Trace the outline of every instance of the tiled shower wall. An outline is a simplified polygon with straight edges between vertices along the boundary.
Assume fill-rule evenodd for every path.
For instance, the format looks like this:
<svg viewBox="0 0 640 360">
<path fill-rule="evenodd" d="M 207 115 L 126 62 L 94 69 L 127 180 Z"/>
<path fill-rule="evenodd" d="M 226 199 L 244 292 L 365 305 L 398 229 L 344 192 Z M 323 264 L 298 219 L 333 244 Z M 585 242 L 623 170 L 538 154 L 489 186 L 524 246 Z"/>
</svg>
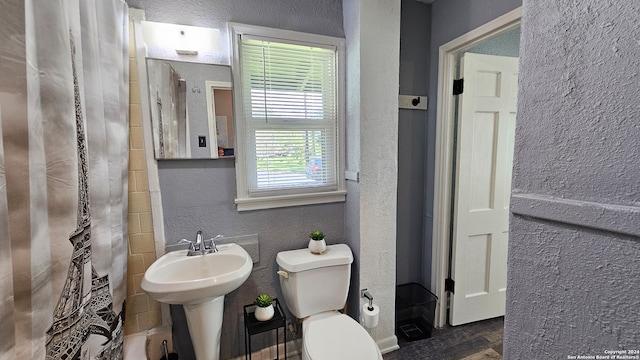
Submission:
<svg viewBox="0 0 640 360">
<path fill-rule="evenodd" d="M 150 329 L 161 324 L 160 305 L 146 295 L 140 286 L 141 281 L 145 271 L 156 259 L 155 252 L 149 189 L 142 128 L 142 118 L 140 96 L 139 80 L 133 32 L 134 27 L 130 26 L 129 54 L 130 86 L 130 107 L 129 174 L 129 208 L 128 217 L 129 229 L 126 312 L 125 334 L 131 334 Z"/>
</svg>

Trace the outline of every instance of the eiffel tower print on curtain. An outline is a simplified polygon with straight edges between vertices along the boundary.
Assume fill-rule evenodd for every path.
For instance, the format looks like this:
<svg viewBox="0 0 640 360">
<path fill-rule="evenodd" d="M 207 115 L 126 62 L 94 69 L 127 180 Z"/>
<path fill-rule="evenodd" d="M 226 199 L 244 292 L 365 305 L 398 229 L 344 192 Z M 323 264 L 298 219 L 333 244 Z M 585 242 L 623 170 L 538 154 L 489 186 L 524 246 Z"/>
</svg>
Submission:
<svg viewBox="0 0 640 360">
<path fill-rule="evenodd" d="M 71 61 L 74 84 L 74 91 L 78 168 L 78 202 L 77 227 L 69 237 L 72 247 L 72 254 L 65 282 L 53 315 L 53 323 L 47 332 L 46 347 L 46 360 L 64 360 L 85 359 L 93 355 L 95 359 L 122 359 L 124 308 L 124 303 L 120 315 L 113 312 L 113 303 L 108 275 L 100 276 L 91 264 L 91 221 L 88 179 L 86 136 L 75 62 L 75 44 L 70 31 L 71 47 Z M 96 354 L 88 354 L 86 343 L 91 335 L 98 335 L 104 337 L 100 351 Z"/>
</svg>

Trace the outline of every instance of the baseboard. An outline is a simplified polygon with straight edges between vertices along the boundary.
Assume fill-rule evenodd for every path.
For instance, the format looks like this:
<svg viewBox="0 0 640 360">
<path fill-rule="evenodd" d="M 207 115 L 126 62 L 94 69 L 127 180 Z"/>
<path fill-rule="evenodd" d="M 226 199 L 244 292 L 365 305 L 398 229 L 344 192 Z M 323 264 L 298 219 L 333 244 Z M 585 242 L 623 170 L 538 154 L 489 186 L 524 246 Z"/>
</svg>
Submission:
<svg viewBox="0 0 640 360">
<path fill-rule="evenodd" d="M 272 345 L 272 346 L 262 349 L 255 351 L 253 351 L 251 355 L 252 359 L 276 359 L 276 345 Z M 301 353 L 302 339 L 296 339 L 287 342 L 287 360 L 293 356 L 300 355 Z M 279 344 L 279 351 L 280 359 L 285 359 L 284 354 L 284 344 Z M 241 356 L 230 359 L 231 360 L 244 360 L 246 355 L 241 355 Z"/>
<path fill-rule="evenodd" d="M 395 335 L 379 340 L 376 343 L 378 346 L 382 354 L 385 354 L 399 349 L 397 338 Z"/>
</svg>

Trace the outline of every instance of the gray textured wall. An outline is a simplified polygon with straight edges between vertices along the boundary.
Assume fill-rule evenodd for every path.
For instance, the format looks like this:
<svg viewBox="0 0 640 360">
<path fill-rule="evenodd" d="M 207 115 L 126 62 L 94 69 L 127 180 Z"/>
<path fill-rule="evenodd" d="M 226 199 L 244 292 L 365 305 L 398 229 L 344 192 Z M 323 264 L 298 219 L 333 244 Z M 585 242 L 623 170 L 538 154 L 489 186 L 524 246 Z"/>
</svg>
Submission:
<svg viewBox="0 0 640 360">
<path fill-rule="evenodd" d="M 320 228 L 326 233 L 328 244 L 344 242 L 344 204 L 330 204 L 246 212 L 237 212 L 233 203 L 235 195 L 235 175 L 233 159 L 218 160 L 173 160 L 159 161 L 159 169 L 167 243 L 173 243 L 181 238 L 193 239 L 197 230 L 202 229 L 205 237 L 212 237 L 218 234 L 233 235 L 259 234 L 260 262 L 254 265 L 252 274 L 242 287 L 228 295 L 225 301 L 225 308 L 221 346 L 221 359 L 244 353 L 243 323 L 240 321 L 243 305 L 251 303 L 257 294 L 265 292 L 282 298 L 276 272 L 275 255 L 280 251 L 306 247 L 310 228 Z M 178 329 L 187 329 L 180 309 L 173 308 L 172 313 Z M 182 351 L 189 353 L 189 340 L 183 336 L 185 330 L 177 331 Z M 253 343 L 253 349 L 259 349 L 273 344 L 257 336 L 257 341 Z"/>
<path fill-rule="evenodd" d="M 640 74 L 640 28 L 638 24 L 639 4 L 633 1 L 619 2 L 592 0 L 573 2 L 526 0 L 525 4 L 522 33 L 519 93 L 510 230 L 507 304 L 505 324 L 505 359 L 566 358 L 570 355 L 605 355 L 605 350 L 633 350 L 640 344 L 640 218 Z"/>
<path fill-rule="evenodd" d="M 436 115 L 439 47 L 452 40 L 522 5 L 522 0 L 437 0 L 432 5 L 432 21 L 431 28 L 429 86 L 429 104 L 426 142 L 425 181 L 424 241 L 423 246 L 423 269 L 424 279 L 428 287 L 430 287 L 432 261 L 433 202 L 435 155 Z"/>
<path fill-rule="evenodd" d="M 327 235 L 328 244 L 344 242 L 345 203 L 340 203 L 238 213 L 233 202 L 236 193 L 234 160 L 175 160 L 159 161 L 159 176 L 163 205 L 165 233 L 167 244 L 175 243 L 179 238 L 193 238 L 198 228 L 211 237 L 217 234 L 234 235 L 258 234 L 260 246 L 260 263 L 255 265 L 253 273 L 242 287 L 228 295 L 226 300 L 221 347 L 221 358 L 225 359 L 244 353 L 243 326 L 240 322 L 242 305 L 251 303 L 258 293 L 266 292 L 282 298 L 275 272 L 276 268 L 275 259 L 277 252 L 306 246 L 310 229 L 322 229 Z M 147 20 L 219 28 L 222 33 L 222 48 L 218 63 L 229 64 L 227 22 L 237 22 L 340 37 L 344 37 L 341 0 L 323 1 L 306 0 L 288 1 L 284 0 L 274 1 L 226 0 L 215 1 L 129 0 L 129 6 L 144 9 Z M 189 341 L 183 330 L 186 326 L 180 316 L 176 316 L 179 330 L 176 339 L 184 349 L 188 359 L 190 354 Z M 265 338 L 254 343 L 254 349 L 274 345 Z"/>
<path fill-rule="evenodd" d="M 293 1 L 281 0 L 258 1 L 254 0 L 217 0 L 213 1 L 187 0 L 176 1 L 170 0 L 126 0 L 130 7 L 144 9 L 146 20 L 194 26 L 199 26 L 220 29 L 221 35 L 221 51 L 216 55 L 198 56 L 198 61 L 222 64 L 229 64 L 229 45 L 227 27 L 227 22 L 234 22 L 340 37 L 344 37 L 342 25 L 342 6 L 340 0 L 297 0 Z"/>
<path fill-rule="evenodd" d="M 425 160 L 427 111 L 400 109 L 398 129 L 398 180 L 396 257 L 397 261 L 397 285 L 412 282 L 423 283 L 422 271 L 423 255 L 424 187 L 424 168 Z M 400 62 L 400 75 L 399 93 L 405 95 L 428 95 L 429 69 L 429 45 L 431 26 L 431 5 L 413 0 L 402 0 L 401 5 Z"/>
</svg>

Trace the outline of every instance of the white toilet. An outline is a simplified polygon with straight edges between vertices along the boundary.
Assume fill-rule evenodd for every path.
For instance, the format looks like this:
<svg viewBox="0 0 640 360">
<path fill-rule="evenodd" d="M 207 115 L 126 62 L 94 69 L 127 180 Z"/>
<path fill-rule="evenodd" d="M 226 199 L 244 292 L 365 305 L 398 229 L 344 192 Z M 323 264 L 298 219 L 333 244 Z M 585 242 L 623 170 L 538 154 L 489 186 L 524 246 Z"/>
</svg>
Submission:
<svg viewBox="0 0 640 360">
<path fill-rule="evenodd" d="M 280 283 L 286 305 L 292 314 L 303 321 L 303 337 L 302 360 L 382 360 L 381 352 L 372 338 L 360 324 L 347 315 L 341 314 L 338 310 L 343 309 L 347 299 L 353 255 L 349 247 L 345 244 L 327 246 L 326 252 L 321 255 L 314 255 L 307 249 L 278 252 L 276 260 L 279 267 Z"/>
</svg>

